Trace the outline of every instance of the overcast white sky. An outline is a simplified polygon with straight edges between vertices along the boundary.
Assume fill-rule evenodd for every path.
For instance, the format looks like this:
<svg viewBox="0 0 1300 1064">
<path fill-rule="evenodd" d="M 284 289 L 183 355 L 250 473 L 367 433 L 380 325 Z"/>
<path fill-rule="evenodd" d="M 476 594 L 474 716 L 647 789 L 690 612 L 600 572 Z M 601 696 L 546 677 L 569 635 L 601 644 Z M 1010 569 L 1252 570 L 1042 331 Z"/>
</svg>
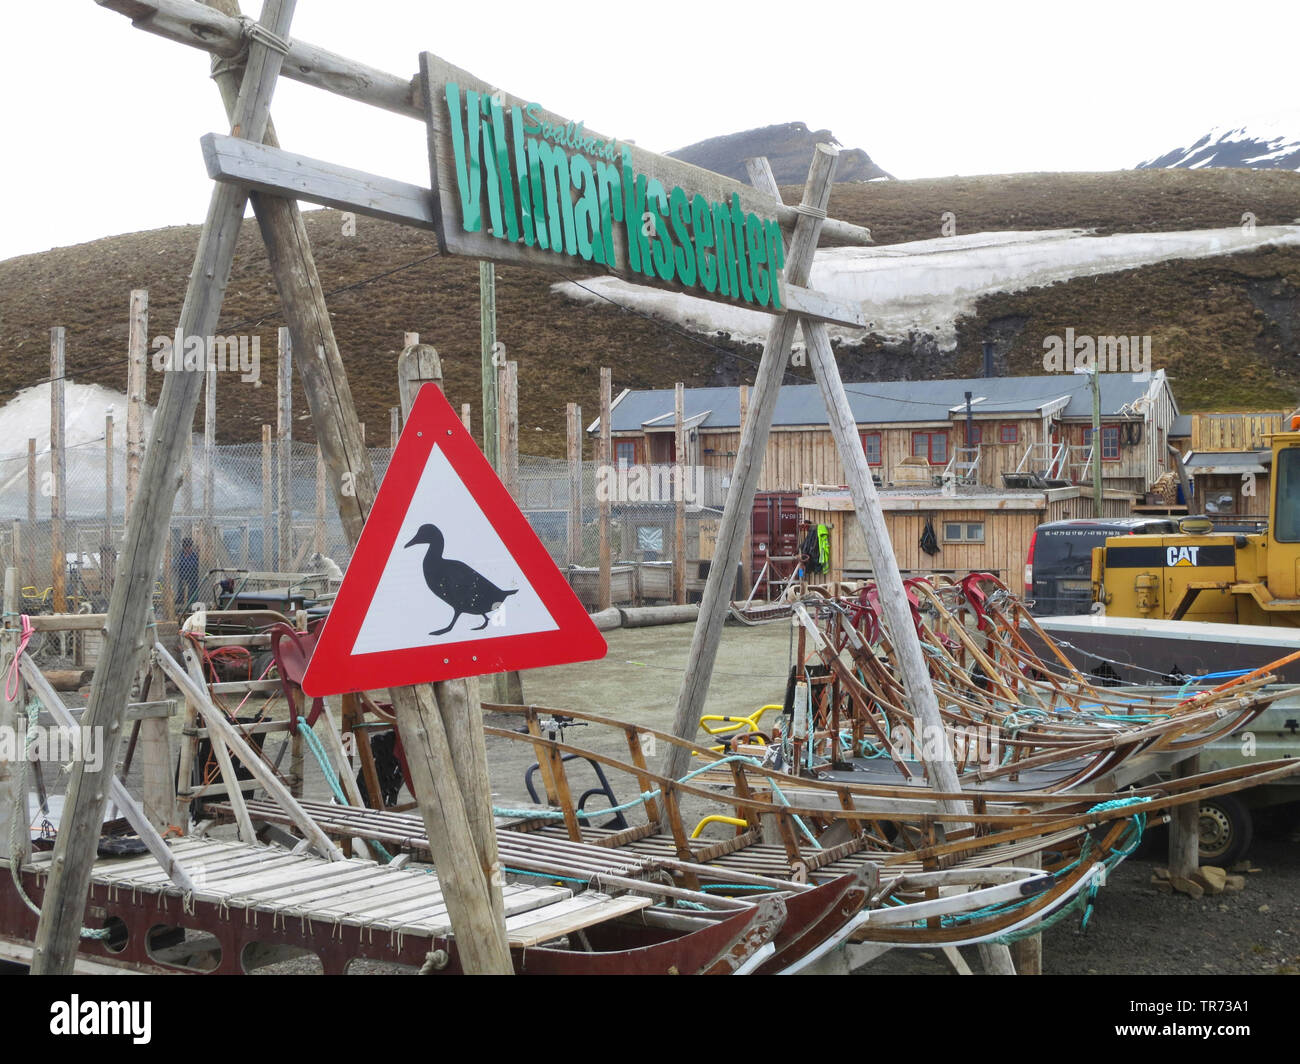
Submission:
<svg viewBox="0 0 1300 1064">
<path fill-rule="evenodd" d="M 1052 2 L 908 3 L 665 0 L 645 5 L 569 0 L 562 4 L 420 0 L 300 0 L 292 35 L 403 76 L 414 75 L 424 48 L 594 130 L 664 152 L 713 135 L 794 119 L 832 131 L 844 146 L 864 148 L 880 166 L 902 178 L 1030 171 L 1122 169 L 1191 140 L 1215 124 L 1300 108 L 1292 59 L 1300 18 L 1296 0 L 1236 0 L 1232 3 Z M 7 207 L 0 228 L 0 259 L 123 232 L 202 221 L 210 189 L 197 146 L 200 134 L 227 128 L 216 90 L 207 79 L 207 55 L 134 29 L 126 18 L 86 0 L 5 4 L 5 53 L 0 65 L 6 121 L 2 177 Z M 282 79 L 272 109 L 285 148 L 420 184 L 428 181 L 422 126 Z M 259 13 L 259 0 L 244 0 L 245 14 Z"/>
</svg>

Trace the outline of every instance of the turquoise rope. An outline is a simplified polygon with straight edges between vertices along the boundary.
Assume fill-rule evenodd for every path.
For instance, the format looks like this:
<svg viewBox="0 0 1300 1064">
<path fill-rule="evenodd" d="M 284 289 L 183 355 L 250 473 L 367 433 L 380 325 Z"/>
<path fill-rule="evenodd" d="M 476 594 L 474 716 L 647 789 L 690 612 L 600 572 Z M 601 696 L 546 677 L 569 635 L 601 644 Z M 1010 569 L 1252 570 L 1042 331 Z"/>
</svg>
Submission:
<svg viewBox="0 0 1300 1064">
<path fill-rule="evenodd" d="M 999 944 L 1010 944 L 1023 938 L 1039 934 L 1073 912 L 1084 909 L 1080 930 L 1085 930 L 1090 920 L 1102 877 L 1095 877 L 1086 888 L 1067 905 L 1029 928 L 1007 933 L 992 940 Z M 1145 814 L 1139 813 L 1134 816 L 1126 836 L 1103 862 L 1107 874 L 1136 850 L 1144 833 L 1146 820 Z M 940 924 L 945 927 L 956 926 L 989 916 L 1010 913 L 1027 906 L 1034 900 L 1030 897 L 1011 902 L 993 904 L 970 912 L 943 917 Z M 1126 798 L 1100 803 L 1089 808 L 1090 813 L 1117 809 L 1148 803 L 1145 798 Z M 1091 836 L 1085 836 L 1080 857 L 1054 874 L 1061 875 L 1073 871 L 1086 861 L 1094 845 Z"/>
<path fill-rule="evenodd" d="M 350 806 L 349 802 L 341 787 L 339 779 L 333 765 L 329 762 L 327 754 L 319 738 L 303 717 L 297 717 L 300 732 L 304 737 L 336 799 L 342 806 Z M 389 863 L 395 858 L 377 841 L 367 839 L 367 844 L 375 849 L 383 858 L 385 864 Z"/>
</svg>

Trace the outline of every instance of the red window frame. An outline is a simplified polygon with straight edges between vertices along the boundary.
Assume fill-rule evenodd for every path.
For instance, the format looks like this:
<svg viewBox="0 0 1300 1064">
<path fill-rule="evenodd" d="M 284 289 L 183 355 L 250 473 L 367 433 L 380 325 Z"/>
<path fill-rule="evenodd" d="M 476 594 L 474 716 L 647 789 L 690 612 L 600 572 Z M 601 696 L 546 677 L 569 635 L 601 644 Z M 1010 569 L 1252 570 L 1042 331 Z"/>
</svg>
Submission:
<svg viewBox="0 0 1300 1064">
<path fill-rule="evenodd" d="M 1000 426 L 999 433 L 999 442 L 1003 444 L 1015 444 L 1019 442 L 1019 425 L 1014 423 L 1005 423 Z"/>
<path fill-rule="evenodd" d="M 1101 427 L 1102 437 L 1102 449 L 1101 458 L 1103 462 L 1118 462 L 1122 460 L 1120 437 L 1120 426 L 1116 424 L 1107 425 L 1103 423 Z M 1092 441 L 1092 427 L 1088 426 L 1085 430 L 1084 437 L 1084 446 L 1090 446 Z"/>
<path fill-rule="evenodd" d="M 635 440 L 614 440 L 614 468 L 627 468 L 637 464 L 636 458 L 637 446 Z"/>
<path fill-rule="evenodd" d="M 860 437 L 869 466 L 882 466 L 882 434 L 878 432 L 863 432 Z M 872 457 L 872 451 L 868 445 L 868 440 L 874 440 L 875 448 L 875 458 Z"/>
<path fill-rule="evenodd" d="M 911 439 L 911 456 L 926 456 L 930 465 L 946 465 L 948 458 L 948 433 L 944 431 L 913 431 Z M 918 443 L 924 440 L 924 454 L 918 453 Z M 936 458 L 936 450 L 939 456 Z"/>
</svg>

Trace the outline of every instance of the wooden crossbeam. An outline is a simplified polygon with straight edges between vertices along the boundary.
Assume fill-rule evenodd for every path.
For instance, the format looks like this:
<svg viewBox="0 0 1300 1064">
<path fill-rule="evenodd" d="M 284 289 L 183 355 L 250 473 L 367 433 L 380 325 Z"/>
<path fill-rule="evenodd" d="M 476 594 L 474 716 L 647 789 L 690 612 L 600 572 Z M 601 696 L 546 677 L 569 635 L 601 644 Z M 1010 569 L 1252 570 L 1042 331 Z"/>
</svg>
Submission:
<svg viewBox="0 0 1300 1064">
<path fill-rule="evenodd" d="M 239 138 L 210 133 L 202 137 L 200 143 L 209 176 L 216 181 L 242 184 L 250 189 L 281 195 L 430 230 L 435 229 L 432 193 L 426 188 L 330 163 Z"/>
</svg>

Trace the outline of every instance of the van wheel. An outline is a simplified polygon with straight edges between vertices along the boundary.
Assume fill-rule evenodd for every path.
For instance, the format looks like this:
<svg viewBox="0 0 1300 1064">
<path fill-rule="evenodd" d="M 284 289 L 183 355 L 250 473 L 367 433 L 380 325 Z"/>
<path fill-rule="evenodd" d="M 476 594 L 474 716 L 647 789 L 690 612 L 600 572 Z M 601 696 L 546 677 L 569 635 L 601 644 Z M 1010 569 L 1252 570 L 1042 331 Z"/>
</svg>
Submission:
<svg viewBox="0 0 1300 1064">
<path fill-rule="evenodd" d="M 1247 851 L 1253 838 L 1253 824 L 1250 811 L 1236 797 L 1220 796 L 1200 802 L 1198 818 L 1199 860 L 1203 864 L 1227 867 L 1241 859 Z"/>
</svg>

